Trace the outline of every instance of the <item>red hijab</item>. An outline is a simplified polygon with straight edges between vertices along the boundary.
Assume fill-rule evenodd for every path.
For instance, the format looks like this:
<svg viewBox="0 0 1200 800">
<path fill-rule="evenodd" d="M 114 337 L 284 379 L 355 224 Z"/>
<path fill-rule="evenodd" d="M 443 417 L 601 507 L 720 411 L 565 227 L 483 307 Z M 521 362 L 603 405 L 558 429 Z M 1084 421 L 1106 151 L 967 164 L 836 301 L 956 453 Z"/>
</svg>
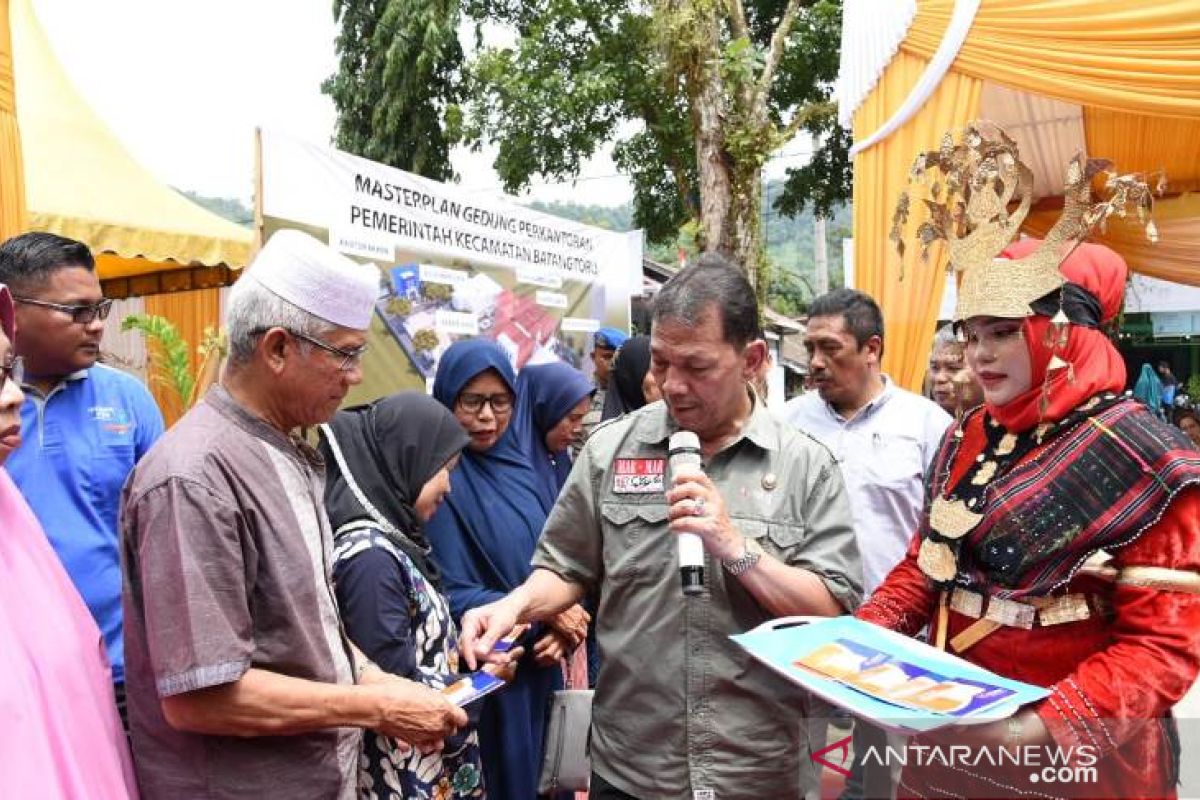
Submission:
<svg viewBox="0 0 1200 800">
<path fill-rule="evenodd" d="M 1069 325 L 1066 347 L 1053 349 L 1047 345 L 1047 336 L 1053 336 L 1051 319 L 1041 314 L 1025 318 L 1022 330 L 1031 361 L 1032 388 L 1002 406 L 986 405 L 990 414 L 1008 430 L 1015 433 L 1027 430 L 1043 422 L 1055 422 L 1062 419 L 1084 401 L 1103 391 L 1122 392 L 1126 381 L 1126 371 L 1123 359 L 1104 333 L 1096 329 L 1075 324 Z M 1066 280 L 1082 287 L 1100 302 L 1102 323 L 1107 323 L 1117 315 L 1124 297 L 1127 267 L 1123 258 L 1106 246 L 1086 243 L 1078 246 L 1059 267 Z M 1027 238 L 1012 244 L 1002 252 L 1001 257 L 1014 259 L 1026 256 L 1040 245 L 1040 239 Z M 1055 354 L 1072 367 L 1055 369 L 1046 380 L 1048 365 Z M 1044 391 L 1048 403 L 1043 414 L 1041 406 Z"/>
</svg>

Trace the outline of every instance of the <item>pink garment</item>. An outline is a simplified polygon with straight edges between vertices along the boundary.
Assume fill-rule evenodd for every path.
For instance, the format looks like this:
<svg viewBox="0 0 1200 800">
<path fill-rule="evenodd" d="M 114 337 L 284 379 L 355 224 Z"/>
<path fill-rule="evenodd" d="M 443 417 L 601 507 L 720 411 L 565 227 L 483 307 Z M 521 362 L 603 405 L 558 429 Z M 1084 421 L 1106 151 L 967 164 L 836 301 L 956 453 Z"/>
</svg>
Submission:
<svg viewBox="0 0 1200 800">
<path fill-rule="evenodd" d="M 564 679 L 564 686 L 569 689 L 587 689 L 589 683 L 586 646 L 586 642 L 576 647 L 572 654 L 562 662 Z M 589 791 L 575 791 L 573 800 L 588 800 Z"/>
<path fill-rule="evenodd" d="M 4 469 L 0 467 L 0 798 L 81 798 L 111 800 L 138 797 L 126 740 L 116 708 L 110 670 L 99 630 L 57 558 L 33 514 Z"/>
</svg>

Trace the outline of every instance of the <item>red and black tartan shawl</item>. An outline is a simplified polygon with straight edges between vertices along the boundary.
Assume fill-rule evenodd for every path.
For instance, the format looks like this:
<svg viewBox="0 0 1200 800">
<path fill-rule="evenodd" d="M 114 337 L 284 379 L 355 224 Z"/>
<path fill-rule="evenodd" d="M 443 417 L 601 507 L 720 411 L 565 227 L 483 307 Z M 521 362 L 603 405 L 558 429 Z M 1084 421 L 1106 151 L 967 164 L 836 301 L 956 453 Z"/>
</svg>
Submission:
<svg viewBox="0 0 1200 800">
<path fill-rule="evenodd" d="M 956 585 L 1010 599 L 1043 596 L 1066 584 L 1087 558 L 1100 549 L 1114 550 L 1132 542 L 1160 519 L 1173 499 L 1183 488 L 1200 482 L 1200 457 L 1181 431 L 1155 418 L 1138 401 L 1121 399 L 1062 423 L 1046 443 L 1034 449 L 1009 470 L 996 476 L 984 489 L 983 520 L 961 541 Z M 948 433 L 930 471 L 930 495 L 943 493 L 955 465 L 955 458 L 964 440 Z M 963 422 L 982 437 L 983 410 Z M 919 535 L 929 536 L 929 515 L 924 515 Z"/>
</svg>

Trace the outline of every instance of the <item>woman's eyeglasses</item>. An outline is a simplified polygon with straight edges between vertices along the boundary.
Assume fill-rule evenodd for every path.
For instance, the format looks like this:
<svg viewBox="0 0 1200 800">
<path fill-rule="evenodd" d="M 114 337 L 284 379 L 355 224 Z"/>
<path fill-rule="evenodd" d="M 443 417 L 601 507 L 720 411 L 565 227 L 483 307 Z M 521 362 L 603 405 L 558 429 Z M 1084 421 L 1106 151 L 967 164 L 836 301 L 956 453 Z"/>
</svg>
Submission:
<svg viewBox="0 0 1200 800">
<path fill-rule="evenodd" d="M 504 413 L 511 410 L 514 400 L 512 393 L 505 392 L 489 395 L 470 393 L 464 393 L 459 395 L 457 403 L 460 408 L 469 413 L 476 414 L 481 411 L 485 403 L 489 405 L 494 413 Z"/>
<path fill-rule="evenodd" d="M 25 375 L 24 362 L 22 357 L 13 357 L 6 363 L 0 365 L 0 389 L 1 391 L 9 379 L 13 380 L 18 387 L 23 383 Z"/>
<path fill-rule="evenodd" d="M 13 300 L 18 303 L 48 308 L 69 315 L 74 323 L 86 325 L 97 319 L 103 321 L 109 316 L 113 303 L 112 299 L 104 299 L 94 304 L 79 304 L 69 305 L 21 297 L 14 296 Z"/>
</svg>

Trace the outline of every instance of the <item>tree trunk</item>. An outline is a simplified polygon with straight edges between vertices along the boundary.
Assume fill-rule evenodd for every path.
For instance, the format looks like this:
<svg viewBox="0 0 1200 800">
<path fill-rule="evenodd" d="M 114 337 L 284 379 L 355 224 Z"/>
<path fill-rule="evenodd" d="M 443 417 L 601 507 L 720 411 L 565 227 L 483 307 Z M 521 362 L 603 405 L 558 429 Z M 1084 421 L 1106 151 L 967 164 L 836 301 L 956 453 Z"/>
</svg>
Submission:
<svg viewBox="0 0 1200 800">
<path fill-rule="evenodd" d="M 764 301 L 769 282 L 768 267 L 763 247 L 762 210 L 762 169 L 742 168 L 738 173 L 731 187 L 728 227 L 732 229 L 732 258 L 747 275 L 755 289 L 760 303 Z"/>
<path fill-rule="evenodd" d="M 733 177 L 724 145 L 723 94 L 719 72 L 711 64 L 705 66 L 697 78 L 699 85 L 694 88 L 691 110 L 696 137 L 696 159 L 699 179 L 700 211 L 700 234 L 702 239 L 698 244 L 701 252 L 717 252 L 731 258 L 736 258 L 730 216 Z"/>
</svg>

